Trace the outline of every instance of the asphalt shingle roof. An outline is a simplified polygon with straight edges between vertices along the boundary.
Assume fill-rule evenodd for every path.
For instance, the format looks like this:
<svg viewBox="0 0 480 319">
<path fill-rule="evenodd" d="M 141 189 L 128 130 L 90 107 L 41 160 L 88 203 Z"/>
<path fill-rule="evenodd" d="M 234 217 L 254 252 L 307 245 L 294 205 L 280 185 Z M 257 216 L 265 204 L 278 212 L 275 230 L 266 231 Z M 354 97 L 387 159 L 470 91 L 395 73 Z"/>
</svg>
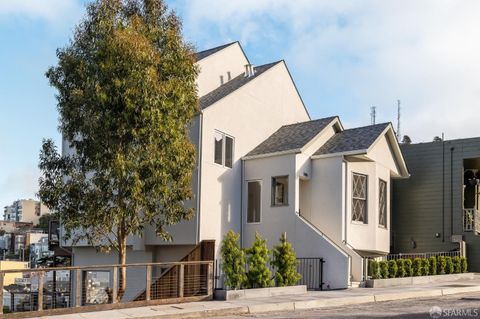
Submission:
<svg viewBox="0 0 480 319">
<path fill-rule="evenodd" d="M 253 156 L 288 151 L 302 148 L 304 146 L 312 139 L 323 129 L 337 117 L 330 117 L 303 122 L 283 126 L 254 149 L 245 156 Z"/>
<path fill-rule="evenodd" d="M 235 42 L 233 42 L 226 44 L 213 48 L 202 51 L 195 53 L 196 62 L 207 57 L 237 42 L 236 40 Z"/>
<path fill-rule="evenodd" d="M 358 128 L 348 129 L 336 134 L 331 138 L 318 150 L 313 155 L 321 155 L 339 153 L 368 149 L 390 123 L 382 123 Z"/>
<path fill-rule="evenodd" d="M 238 89 L 275 65 L 282 61 L 278 61 L 260 66 L 254 67 L 254 75 L 247 77 L 242 74 L 234 78 L 222 85 L 216 89 L 203 96 L 199 100 L 200 108 L 204 109 L 209 106 L 236 90 Z"/>
</svg>

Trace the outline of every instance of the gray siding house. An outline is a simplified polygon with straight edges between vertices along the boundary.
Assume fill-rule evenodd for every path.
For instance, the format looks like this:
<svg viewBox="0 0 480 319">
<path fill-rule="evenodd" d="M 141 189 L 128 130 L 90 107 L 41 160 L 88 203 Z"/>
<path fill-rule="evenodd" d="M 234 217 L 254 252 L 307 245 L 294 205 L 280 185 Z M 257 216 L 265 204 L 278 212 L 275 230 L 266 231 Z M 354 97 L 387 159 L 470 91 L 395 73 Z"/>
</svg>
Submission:
<svg viewBox="0 0 480 319">
<path fill-rule="evenodd" d="M 458 250 L 460 246 L 459 241 L 465 241 L 470 271 L 480 271 L 480 219 L 479 212 L 480 186 L 480 137 L 437 142 L 403 145 L 401 147 L 407 166 L 411 174 L 411 179 L 394 180 L 392 202 L 392 228 L 391 253 L 416 253 Z"/>
</svg>

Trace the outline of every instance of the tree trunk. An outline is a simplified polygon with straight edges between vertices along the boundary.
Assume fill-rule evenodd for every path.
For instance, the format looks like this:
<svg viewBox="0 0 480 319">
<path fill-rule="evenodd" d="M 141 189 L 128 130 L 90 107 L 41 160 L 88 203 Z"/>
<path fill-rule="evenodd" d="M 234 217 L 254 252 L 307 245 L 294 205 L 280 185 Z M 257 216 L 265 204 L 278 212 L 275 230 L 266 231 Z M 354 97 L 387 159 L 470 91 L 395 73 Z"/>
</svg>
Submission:
<svg viewBox="0 0 480 319">
<path fill-rule="evenodd" d="M 118 263 L 123 266 L 126 265 L 126 257 L 127 253 L 126 251 L 127 241 L 127 237 L 122 229 L 119 229 L 118 234 L 118 242 L 119 246 L 118 255 Z M 120 267 L 119 272 L 119 281 L 117 297 L 118 302 L 121 302 L 121 300 L 125 292 L 126 288 L 126 267 Z"/>
</svg>

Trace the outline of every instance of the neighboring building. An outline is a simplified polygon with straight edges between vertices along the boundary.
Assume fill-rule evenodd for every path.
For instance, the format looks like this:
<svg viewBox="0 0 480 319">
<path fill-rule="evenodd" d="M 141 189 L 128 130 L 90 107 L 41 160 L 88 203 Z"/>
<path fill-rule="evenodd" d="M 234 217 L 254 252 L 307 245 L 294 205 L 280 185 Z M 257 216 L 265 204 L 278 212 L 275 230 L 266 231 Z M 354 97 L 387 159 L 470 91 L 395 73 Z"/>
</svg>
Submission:
<svg viewBox="0 0 480 319">
<path fill-rule="evenodd" d="M 480 268 L 480 217 L 479 213 L 480 189 L 480 137 L 445 141 L 405 145 L 401 146 L 408 167 L 412 175 L 410 180 L 395 181 L 393 192 L 393 216 L 392 251 L 398 253 L 423 252 L 442 252 L 460 249 L 458 242 L 465 241 L 466 249 L 469 265 L 469 270 L 479 272 Z"/>
<path fill-rule="evenodd" d="M 7 221 L 23 222 L 32 223 L 35 225 L 37 225 L 41 216 L 50 213 L 49 209 L 42 203 L 38 201 L 31 199 L 24 199 L 15 201 L 11 206 L 6 206 L 4 209 L 4 220 Z"/>
<path fill-rule="evenodd" d="M 0 270 L 13 270 L 28 269 L 29 267 L 29 263 L 27 262 L 15 261 L 8 261 L 0 260 Z M 15 279 L 18 278 L 23 278 L 23 273 L 19 272 L 20 273 L 8 273 L 4 275 L 4 287 L 14 284 L 15 284 Z"/>
<path fill-rule="evenodd" d="M 278 242 L 280 236 L 285 230 L 299 257 L 321 257 L 325 258 L 324 280 L 327 288 L 345 288 L 353 281 L 363 281 L 365 257 L 372 257 L 388 254 L 390 243 L 390 187 L 392 178 L 407 178 L 408 173 L 392 127 L 389 123 L 345 130 L 338 117 L 311 120 L 284 61 L 275 62 L 256 67 L 251 66 L 239 43 L 233 43 L 197 53 L 197 62 L 200 69 L 198 84 L 201 111 L 193 120 L 190 137 L 197 149 L 197 166 L 194 172 L 193 185 L 194 199 L 187 204 L 195 208 L 196 214 L 192 220 L 169 227 L 174 242 L 166 242 L 157 237 L 152 227 L 146 227 L 143 238 L 130 237 L 126 262 L 178 261 L 202 240 L 215 240 L 217 258 L 222 238 L 230 229 L 242 234 L 242 246 L 250 246 L 256 230 L 266 238 L 270 246 Z M 117 262 L 116 255 L 100 254 L 84 242 L 73 246 L 74 266 Z M 144 274 L 133 274 L 127 278 L 127 288 L 134 289 Z M 62 148 L 65 156 L 72 152 L 65 140 Z M 64 241 L 62 246 L 72 246 Z"/>
</svg>

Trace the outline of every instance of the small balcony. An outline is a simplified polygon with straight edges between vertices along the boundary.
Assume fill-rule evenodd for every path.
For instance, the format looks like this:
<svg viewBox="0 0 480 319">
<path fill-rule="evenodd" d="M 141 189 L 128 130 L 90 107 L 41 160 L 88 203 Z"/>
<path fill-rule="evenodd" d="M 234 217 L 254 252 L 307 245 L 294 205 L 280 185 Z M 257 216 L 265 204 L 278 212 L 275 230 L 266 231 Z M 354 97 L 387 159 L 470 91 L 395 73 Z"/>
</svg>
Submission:
<svg viewBox="0 0 480 319">
<path fill-rule="evenodd" d="M 467 232 L 475 232 L 476 236 L 480 234 L 480 211 L 474 208 L 464 208 L 463 211 L 463 223 L 464 231 Z"/>
</svg>

